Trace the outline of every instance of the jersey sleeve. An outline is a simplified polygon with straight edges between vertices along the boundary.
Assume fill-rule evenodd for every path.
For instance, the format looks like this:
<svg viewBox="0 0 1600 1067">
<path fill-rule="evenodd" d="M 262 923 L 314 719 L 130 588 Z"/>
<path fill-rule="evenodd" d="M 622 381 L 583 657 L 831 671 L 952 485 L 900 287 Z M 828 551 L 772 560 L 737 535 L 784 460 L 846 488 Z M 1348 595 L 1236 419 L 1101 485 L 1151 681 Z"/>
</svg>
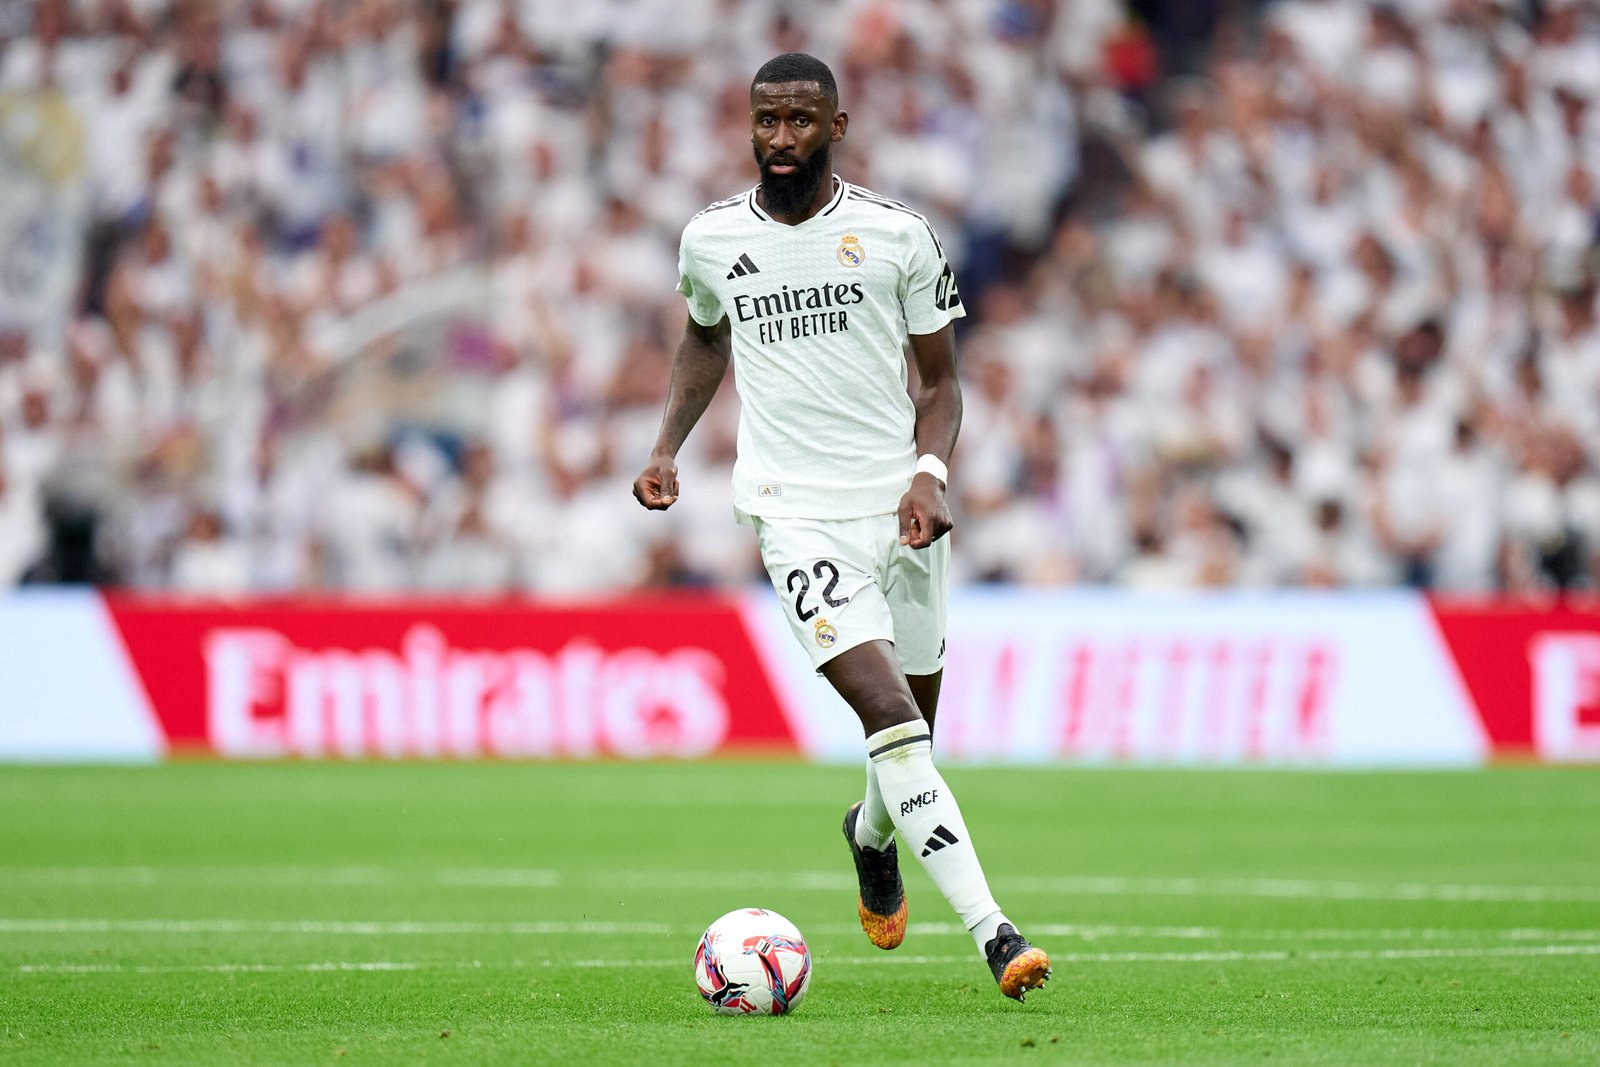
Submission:
<svg viewBox="0 0 1600 1067">
<path fill-rule="evenodd" d="M 920 225 L 910 234 L 911 250 L 908 262 L 903 311 L 908 333 L 917 336 L 935 333 L 954 319 L 964 317 L 966 312 L 961 302 L 953 272 L 930 226 Z"/>
<path fill-rule="evenodd" d="M 717 296 L 696 268 L 696 261 L 691 249 L 691 231 L 686 228 L 680 242 L 678 270 L 679 278 L 677 289 L 685 297 L 690 316 L 701 326 L 710 327 L 720 322 L 725 314 Z"/>
</svg>

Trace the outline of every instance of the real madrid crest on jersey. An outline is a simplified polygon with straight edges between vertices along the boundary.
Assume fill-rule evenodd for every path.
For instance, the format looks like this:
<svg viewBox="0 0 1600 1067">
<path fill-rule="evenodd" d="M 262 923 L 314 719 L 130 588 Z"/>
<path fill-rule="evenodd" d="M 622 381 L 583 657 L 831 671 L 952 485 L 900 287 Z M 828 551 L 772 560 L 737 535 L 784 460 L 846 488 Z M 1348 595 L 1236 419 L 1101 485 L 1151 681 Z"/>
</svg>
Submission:
<svg viewBox="0 0 1600 1067">
<path fill-rule="evenodd" d="M 838 639 L 838 631 L 824 618 L 818 618 L 814 624 L 814 634 L 817 644 L 823 648 L 831 648 Z"/>
<path fill-rule="evenodd" d="M 859 239 L 853 234 L 846 233 L 842 238 L 836 253 L 837 258 L 843 266 L 851 268 L 859 267 L 864 260 L 864 250 Z"/>
</svg>

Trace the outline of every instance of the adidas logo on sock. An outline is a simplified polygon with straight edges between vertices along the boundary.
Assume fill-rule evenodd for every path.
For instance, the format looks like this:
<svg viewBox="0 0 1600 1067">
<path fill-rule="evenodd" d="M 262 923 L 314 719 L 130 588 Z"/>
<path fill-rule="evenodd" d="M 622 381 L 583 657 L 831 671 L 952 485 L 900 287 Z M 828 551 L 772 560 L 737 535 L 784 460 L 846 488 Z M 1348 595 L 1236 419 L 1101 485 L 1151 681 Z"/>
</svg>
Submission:
<svg viewBox="0 0 1600 1067">
<path fill-rule="evenodd" d="M 728 280 L 753 274 L 760 273 L 759 269 L 747 254 L 741 253 L 731 270 L 726 276 Z"/>
<path fill-rule="evenodd" d="M 941 824 L 936 827 L 933 834 L 927 841 L 920 856 L 925 857 L 950 845 L 958 843 L 958 838 Z"/>
</svg>

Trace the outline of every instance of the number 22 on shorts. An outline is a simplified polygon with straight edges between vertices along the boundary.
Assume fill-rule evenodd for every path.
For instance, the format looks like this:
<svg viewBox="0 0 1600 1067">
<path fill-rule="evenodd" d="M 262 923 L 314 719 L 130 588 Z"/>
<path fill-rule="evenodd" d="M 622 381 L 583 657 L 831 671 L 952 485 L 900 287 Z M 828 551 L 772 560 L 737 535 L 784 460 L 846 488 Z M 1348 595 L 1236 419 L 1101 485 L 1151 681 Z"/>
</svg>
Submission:
<svg viewBox="0 0 1600 1067">
<path fill-rule="evenodd" d="M 806 607 L 805 599 L 811 588 L 811 578 L 803 568 L 796 568 L 787 575 L 785 584 L 789 593 L 795 593 L 798 583 L 798 592 L 795 598 L 795 611 L 801 622 L 809 621 L 819 610 L 816 606 Z M 828 579 L 820 593 L 822 599 L 829 608 L 838 608 L 850 602 L 848 596 L 836 600 L 833 596 L 840 579 L 840 574 L 836 565 L 832 561 L 824 559 L 815 562 L 811 573 L 820 581 L 826 573 Z"/>
</svg>

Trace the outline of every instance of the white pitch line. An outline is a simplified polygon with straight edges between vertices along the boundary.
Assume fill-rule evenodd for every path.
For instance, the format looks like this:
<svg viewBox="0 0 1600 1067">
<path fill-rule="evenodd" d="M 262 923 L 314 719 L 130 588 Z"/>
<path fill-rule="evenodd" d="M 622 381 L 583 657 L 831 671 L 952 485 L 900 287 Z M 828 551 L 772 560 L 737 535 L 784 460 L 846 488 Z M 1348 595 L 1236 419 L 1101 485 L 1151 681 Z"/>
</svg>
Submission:
<svg viewBox="0 0 1600 1067">
<path fill-rule="evenodd" d="M 1524 903 L 1600 903 L 1600 886 L 1570 886 L 1408 882 L 1386 883 L 1294 878 L 1210 878 L 1077 875 L 1001 877 L 993 879 L 997 887 L 1011 892 L 1087 896 L 1274 898 L 1329 900 Z M 550 889 L 572 881 L 564 872 L 545 868 L 417 868 L 284 866 L 194 867 L 85 867 L 0 867 L 0 887 L 26 887 L 199 885 L 276 886 L 384 886 L 422 883 L 467 888 Z M 658 891 L 763 890 L 836 892 L 854 890 L 856 881 L 847 870 L 699 872 L 658 870 L 582 871 L 578 878 L 585 885 Z"/>
<path fill-rule="evenodd" d="M 1517 886 L 1465 883 L 1368 883 L 1351 881 L 1283 878 L 1169 878 L 1114 876 L 1000 876 L 991 880 L 997 888 L 1018 893 L 1048 893 L 1053 895 L 1327 899 L 1336 900 L 1527 903 L 1567 902 L 1600 903 L 1600 886 Z M 588 873 L 589 880 L 611 887 L 659 890 L 730 890 L 847 891 L 856 889 L 856 880 L 846 871 L 740 871 L 714 872 L 647 870 Z"/>
<path fill-rule="evenodd" d="M 1342 950 L 1299 953 L 1281 950 L 1188 952 L 1058 953 L 1051 958 L 1055 966 L 1101 963 L 1188 963 L 1388 961 L 1506 957 L 1564 957 L 1600 955 L 1600 945 L 1554 945 L 1465 948 Z M 530 965 L 521 960 L 486 962 L 476 960 L 445 963 L 390 961 L 340 961 L 299 964 L 244 963 L 203 965 L 145 965 L 56 963 L 18 965 L 15 974 L 90 974 L 404 972 L 441 969 L 522 969 Z M 973 963 L 974 955 L 879 955 L 867 956 L 829 956 L 817 958 L 820 966 L 893 964 L 914 965 Z M 594 958 L 565 961 L 544 959 L 539 966 L 584 969 L 619 968 L 691 968 L 692 962 L 687 956 L 678 960 Z"/>
<path fill-rule="evenodd" d="M 700 891 L 743 890 L 856 891 L 857 879 L 846 871 L 775 871 L 738 870 L 724 872 L 702 871 L 630 870 L 602 872 L 589 872 L 588 877 L 593 883 L 610 887 L 650 890 Z"/>
<path fill-rule="evenodd" d="M 538 921 L 342 920 L 298 919 L 275 920 L 227 919 L 0 918 L 0 934 L 105 934 L 110 933 L 176 935 L 271 934 L 381 936 L 396 935 L 443 936 L 558 936 L 563 935 L 690 936 L 699 930 L 658 922 Z M 1232 929 L 1204 926 L 1161 926 L 1090 924 L 1030 923 L 1027 932 L 1038 937 L 1074 938 L 1085 941 L 1110 939 L 1275 941 L 1439 941 L 1485 939 L 1509 941 L 1600 941 L 1600 929 L 1502 928 L 1318 928 Z M 946 922 L 910 923 L 908 933 L 920 936 L 967 936 L 958 924 Z M 806 928 L 816 935 L 851 935 L 859 929 L 855 924 L 813 924 Z"/>
<path fill-rule="evenodd" d="M 1170 962 L 1174 963 L 1332 961 L 1390 961 L 1432 959 L 1463 959 L 1501 957 L 1548 957 L 1600 955 L 1600 944 L 1556 945 L 1419 949 L 1347 950 L 1296 952 L 1285 950 L 1242 951 L 1085 953 L 1052 953 L 1052 965 L 1058 968 L 1069 964 Z M 905 956 L 896 954 L 869 956 L 836 956 L 814 957 L 818 966 L 889 963 L 902 965 L 967 963 L 977 961 L 974 955 L 927 955 Z M 595 958 L 564 961 L 557 965 L 577 968 L 650 967 L 691 967 L 692 960 L 637 959 L 625 960 Z"/>
<path fill-rule="evenodd" d="M 562 880 L 560 872 L 547 869 L 515 868 L 482 868 L 460 869 L 440 869 L 436 875 L 438 882 L 443 885 L 479 888 L 551 888 L 560 885 Z"/>
<path fill-rule="evenodd" d="M 607 935 L 671 935 L 675 928 L 661 923 L 573 922 L 369 921 L 199 919 L 189 920 L 151 919 L 76 919 L 0 919 L 0 933 L 138 933 L 192 935 L 227 934 L 437 935 L 552 936 L 574 934 Z"/>
<path fill-rule="evenodd" d="M 1360 941 L 1492 939 L 1521 941 L 1540 940 L 1600 941 L 1600 929 L 1472 928 L 1325 928 L 1233 929 L 1201 926 L 1155 926 L 1091 924 L 1027 923 L 1027 934 L 1043 937 L 1066 937 L 1089 941 L 1104 939 L 1287 941 Z M 941 935 L 967 935 L 959 924 L 945 922 L 908 923 L 908 934 Z M 818 928 L 819 933 L 848 933 L 857 930 L 856 925 Z"/>
<path fill-rule="evenodd" d="M 243 865 L 239 866 L 156 867 L 144 866 L 112 867 L 0 867 L 0 887 L 151 886 L 170 884 L 221 886 L 319 886 L 379 887 L 420 883 L 473 888 L 554 888 L 562 883 L 561 871 L 545 868 L 393 868 L 365 866 L 340 867 Z"/>
<path fill-rule="evenodd" d="M 110 974 L 115 973 L 150 974 L 195 973 L 308 973 L 331 972 L 405 972 L 421 970 L 430 965 L 410 962 L 378 961 L 351 962 L 336 961 L 304 964 L 267 964 L 263 963 L 165 966 L 105 964 L 38 964 L 22 965 L 16 968 L 18 973 Z M 481 966 L 475 963 L 464 966 Z"/>
<path fill-rule="evenodd" d="M 1348 900 L 1451 902 L 1600 902 L 1600 886 L 1519 886 L 1449 883 L 1368 883 L 1349 881 L 1298 879 L 1266 879 L 1149 878 L 1066 876 L 1062 877 L 1019 877 L 997 879 L 1005 887 L 1016 891 L 1092 895 L 1261 897 Z"/>
</svg>

